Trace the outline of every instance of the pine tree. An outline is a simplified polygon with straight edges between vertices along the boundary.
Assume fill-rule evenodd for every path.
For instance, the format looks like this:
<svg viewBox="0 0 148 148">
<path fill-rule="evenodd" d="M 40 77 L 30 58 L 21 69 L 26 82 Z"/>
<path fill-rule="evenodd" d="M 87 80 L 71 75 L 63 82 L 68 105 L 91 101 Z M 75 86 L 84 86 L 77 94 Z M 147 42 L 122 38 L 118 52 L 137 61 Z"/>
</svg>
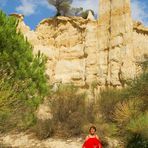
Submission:
<svg viewBox="0 0 148 148">
<path fill-rule="evenodd" d="M 33 56 L 32 47 L 19 31 L 17 34 L 17 29 L 18 21 L 13 17 L 7 16 L 0 10 L 0 126 L 1 124 L 0 130 L 15 126 L 23 128 L 27 128 L 28 126 L 32 125 L 35 120 L 34 112 L 45 96 L 47 95 L 48 91 L 47 80 L 45 74 L 45 68 L 46 58 L 42 54 L 38 53 L 39 54 Z"/>
</svg>

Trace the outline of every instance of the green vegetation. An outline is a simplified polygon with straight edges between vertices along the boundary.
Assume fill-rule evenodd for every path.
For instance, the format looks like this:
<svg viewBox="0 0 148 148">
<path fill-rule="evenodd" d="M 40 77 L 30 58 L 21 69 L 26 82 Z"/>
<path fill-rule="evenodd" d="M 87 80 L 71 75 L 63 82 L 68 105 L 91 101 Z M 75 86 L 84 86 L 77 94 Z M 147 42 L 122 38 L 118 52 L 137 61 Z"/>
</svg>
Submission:
<svg viewBox="0 0 148 148">
<path fill-rule="evenodd" d="M 37 55 L 33 55 L 32 51 L 32 47 L 19 31 L 18 33 L 17 28 L 18 23 L 15 18 L 6 16 L 1 10 L 0 12 L 0 131 L 4 132 L 14 128 L 23 129 L 27 128 L 35 123 L 35 117 L 34 112 L 43 99 L 47 94 L 48 90 L 45 73 L 45 64 L 46 60 L 44 56 L 39 53 Z"/>
<path fill-rule="evenodd" d="M 78 88 L 72 85 L 60 85 L 58 90 L 52 94 L 51 106 L 53 115 L 53 119 L 54 131 L 55 134 L 68 137 L 79 135 L 82 131 L 82 127 L 86 120 L 85 119 L 85 97 L 86 97 L 84 93 L 78 93 Z"/>
<path fill-rule="evenodd" d="M 124 143 L 126 148 L 140 148 L 138 147 L 147 148 L 148 146 L 148 70 L 147 68 L 148 62 L 144 62 L 143 67 L 143 74 L 129 83 L 127 87 L 120 90 L 118 89 L 108 89 L 101 91 L 98 97 L 98 101 L 86 103 L 87 95 L 79 90 L 78 88 L 72 85 L 59 85 L 57 90 L 50 92 L 49 98 L 51 111 L 52 111 L 53 118 L 45 121 L 39 119 L 37 120 L 34 114 L 38 106 L 48 94 L 48 89 L 47 80 L 45 74 L 45 68 L 46 58 L 39 53 L 37 55 L 33 55 L 32 51 L 32 47 L 19 31 L 16 30 L 18 23 L 15 18 L 6 16 L 3 12 L 0 12 L 0 131 L 5 132 L 13 129 L 24 130 L 36 124 L 36 131 L 37 135 L 41 140 L 52 135 L 57 135 L 61 137 L 69 137 L 87 133 L 91 124 L 96 125 L 99 135 L 104 143 L 106 143 L 105 137 L 108 137 L 120 139 Z M 92 91 L 97 88 L 97 83 L 93 82 L 92 85 Z"/>
<path fill-rule="evenodd" d="M 79 88 L 71 84 L 67 85 L 59 85 L 57 90 L 53 92 L 51 92 L 49 102 L 50 100 L 50 106 L 53 117 L 51 120 L 49 120 L 45 123 L 45 121 L 41 121 L 38 123 L 38 127 L 41 127 L 40 130 L 36 130 L 34 131 L 38 134 L 36 135 L 41 139 L 45 136 L 43 135 L 48 135 L 46 138 L 52 135 L 60 137 L 65 138 L 76 136 L 78 136 L 84 133 L 88 133 L 88 128 L 91 124 L 91 123 L 94 119 L 94 114 L 93 116 L 94 111 L 91 107 L 93 106 L 93 104 L 89 104 L 89 106 L 86 102 L 87 97 L 84 92 L 80 92 Z M 44 130 L 46 126 L 46 124 L 51 126 L 49 130 Z M 40 128 L 35 128 L 38 129 Z"/>
<path fill-rule="evenodd" d="M 56 9 L 57 11 L 56 16 L 60 16 L 63 15 L 64 16 L 68 14 L 71 7 L 70 5 L 72 4 L 73 0 L 48 0 L 49 4 L 53 5 Z"/>
<path fill-rule="evenodd" d="M 126 88 L 120 89 L 108 89 L 101 91 L 97 102 L 93 102 L 86 103 L 87 95 L 83 93 L 76 87 L 72 85 L 60 85 L 57 91 L 51 93 L 51 98 L 50 100 L 52 113 L 54 118 L 45 124 L 50 125 L 50 129 L 45 132 L 40 132 L 40 137 L 44 137 L 44 134 L 47 133 L 46 135 L 55 135 L 59 137 L 68 137 L 80 135 L 84 134 L 86 135 L 91 124 L 96 125 L 98 134 L 102 141 L 104 146 L 107 145 L 108 141 L 105 137 L 109 137 L 112 139 L 117 139 L 126 145 L 123 145 L 128 148 L 136 148 L 140 147 L 144 148 L 148 147 L 148 103 L 147 99 L 148 85 L 148 74 L 146 70 L 142 75 L 131 82 L 129 84 Z M 41 122 L 43 130 L 46 126 Z M 92 87 L 94 87 L 97 85 L 93 82 Z"/>
<path fill-rule="evenodd" d="M 117 132 L 113 135 L 120 138 L 125 144 L 127 148 L 136 148 L 140 147 L 144 148 L 148 147 L 148 73 L 146 69 L 143 74 L 138 78 L 137 78 L 130 83 L 127 88 L 125 88 L 121 90 L 112 89 L 106 90 L 101 92 L 99 103 L 99 110 L 103 116 L 102 116 L 105 123 L 109 125 L 111 124 L 115 126 L 117 128 Z"/>
<path fill-rule="evenodd" d="M 55 16 L 80 16 L 85 19 L 87 18 L 89 10 L 90 11 L 91 11 L 93 15 L 95 15 L 93 10 L 89 9 L 88 10 L 84 10 L 82 7 L 78 8 L 75 8 L 71 6 L 71 5 L 73 1 L 74 0 L 48 0 L 48 3 L 52 5 L 56 8 L 56 12 Z"/>
</svg>

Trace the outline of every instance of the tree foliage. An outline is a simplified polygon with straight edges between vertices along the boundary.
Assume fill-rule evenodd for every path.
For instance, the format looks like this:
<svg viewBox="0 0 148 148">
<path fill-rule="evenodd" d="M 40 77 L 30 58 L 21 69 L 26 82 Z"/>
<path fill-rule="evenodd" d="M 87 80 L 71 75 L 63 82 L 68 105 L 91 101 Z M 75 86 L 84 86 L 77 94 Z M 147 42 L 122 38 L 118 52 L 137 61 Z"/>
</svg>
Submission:
<svg viewBox="0 0 148 148">
<path fill-rule="evenodd" d="M 39 104 L 42 100 L 47 94 L 48 90 L 46 81 L 45 70 L 45 66 L 46 58 L 39 53 L 37 55 L 33 55 L 32 51 L 32 47 L 19 31 L 17 31 L 18 22 L 15 18 L 6 16 L 1 10 L 0 13 L 0 126 L 0 130 L 7 130 L 9 126 L 11 128 L 16 126 L 22 128 L 26 128 L 31 125 L 35 122 L 34 112 Z"/>
<path fill-rule="evenodd" d="M 68 14 L 71 6 L 70 6 L 73 1 L 74 0 L 48 0 L 49 4 L 53 5 L 57 10 L 56 16 L 64 15 L 62 16 L 64 16 Z"/>
<path fill-rule="evenodd" d="M 57 11 L 55 16 L 79 16 L 84 18 L 85 20 L 87 17 L 90 10 L 94 16 L 95 15 L 94 11 L 90 9 L 85 10 L 81 7 L 71 7 L 71 5 L 73 1 L 74 0 L 48 0 L 48 3 L 52 5 L 56 8 Z"/>
</svg>

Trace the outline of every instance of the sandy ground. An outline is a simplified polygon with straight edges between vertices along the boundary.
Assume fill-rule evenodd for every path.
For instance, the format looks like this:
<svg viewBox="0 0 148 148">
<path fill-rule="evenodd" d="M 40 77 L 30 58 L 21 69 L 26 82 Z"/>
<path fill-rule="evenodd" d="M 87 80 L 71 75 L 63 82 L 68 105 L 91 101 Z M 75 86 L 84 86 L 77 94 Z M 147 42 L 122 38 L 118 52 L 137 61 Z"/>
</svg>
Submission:
<svg viewBox="0 0 148 148">
<path fill-rule="evenodd" d="M 13 148 L 82 148 L 82 139 L 80 138 L 76 138 L 65 140 L 61 139 L 51 138 L 44 140 L 41 141 L 35 138 L 31 135 L 23 133 L 19 133 L 21 134 L 14 134 L 0 135 L 0 143 L 3 144 L 1 143 L 8 145 L 9 145 Z M 2 148 L 2 145 L 0 145 L 0 148 Z"/>
</svg>

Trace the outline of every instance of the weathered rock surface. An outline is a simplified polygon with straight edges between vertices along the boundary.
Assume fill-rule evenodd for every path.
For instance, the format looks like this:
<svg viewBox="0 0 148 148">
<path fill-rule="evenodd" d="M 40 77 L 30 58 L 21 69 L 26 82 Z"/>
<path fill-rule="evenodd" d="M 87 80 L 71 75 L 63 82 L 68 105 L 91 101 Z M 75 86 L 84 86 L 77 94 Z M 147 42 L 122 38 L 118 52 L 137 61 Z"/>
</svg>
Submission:
<svg viewBox="0 0 148 148">
<path fill-rule="evenodd" d="M 120 87 L 124 86 L 124 83 L 129 79 L 133 79 L 141 70 L 139 63 L 145 60 L 148 56 L 148 28 L 144 27 L 141 23 L 137 22 L 133 22 L 131 17 L 130 6 L 130 0 L 100 0 L 100 13 L 99 11 L 100 17 L 98 21 L 93 20 L 91 13 L 88 19 L 84 19 L 80 17 L 59 17 L 51 19 L 46 19 L 41 22 L 37 27 L 35 31 L 30 31 L 30 29 L 24 24 L 22 16 L 14 14 L 19 18 L 20 22 L 18 27 L 28 39 L 33 46 L 35 54 L 39 50 L 43 53 L 48 57 L 47 68 L 47 74 L 49 75 L 51 84 L 56 82 L 65 83 L 73 83 L 83 88 L 89 88 L 93 82 L 96 82 L 99 88 L 106 86 Z"/>
</svg>

